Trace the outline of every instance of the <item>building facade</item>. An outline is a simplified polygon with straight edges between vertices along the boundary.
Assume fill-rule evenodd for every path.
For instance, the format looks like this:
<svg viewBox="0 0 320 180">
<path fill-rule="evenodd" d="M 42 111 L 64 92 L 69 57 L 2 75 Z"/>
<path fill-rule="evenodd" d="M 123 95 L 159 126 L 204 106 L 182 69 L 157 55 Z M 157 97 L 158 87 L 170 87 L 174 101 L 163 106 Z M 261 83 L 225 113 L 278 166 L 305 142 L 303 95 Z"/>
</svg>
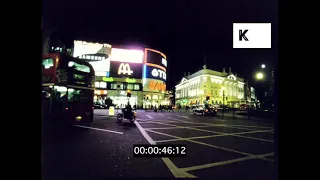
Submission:
<svg viewBox="0 0 320 180">
<path fill-rule="evenodd" d="M 73 56 L 84 59 L 92 65 L 95 71 L 95 100 L 104 103 L 106 99 L 110 98 L 115 105 L 119 107 L 124 107 L 129 101 L 131 105 L 135 105 L 139 108 L 147 108 L 153 106 L 165 105 L 168 104 L 168 99 L 166 96 L 166 70 L 167 64 L 165 55 L 159 51 L 153 49 L 141 47 L 119 46 L 81 41 L 74 41 Z M 127 98 L 127 91 L 131 90 L 131 98 Z"/>
<path fill-rule="evenodd" d="M 242 101 L 245 101 L 244 92 L 244 80 L 231 72 L 231 67 L 228 74 L 224 68 L 222 72 L 220 72 L 208 69 L 207 70 L 205 64 L 203 69 L 197 72 L 187 76 L 183 77 L 179 84 L 175 85 L 175 104 L 184 106 L 185 105 L 199 104 L 203 104 L 207 96 L 210 96 L 209 104 L 220 105 L 224 104 L 227 105 L 234 105 L 238 104 Z"/>
</svg>

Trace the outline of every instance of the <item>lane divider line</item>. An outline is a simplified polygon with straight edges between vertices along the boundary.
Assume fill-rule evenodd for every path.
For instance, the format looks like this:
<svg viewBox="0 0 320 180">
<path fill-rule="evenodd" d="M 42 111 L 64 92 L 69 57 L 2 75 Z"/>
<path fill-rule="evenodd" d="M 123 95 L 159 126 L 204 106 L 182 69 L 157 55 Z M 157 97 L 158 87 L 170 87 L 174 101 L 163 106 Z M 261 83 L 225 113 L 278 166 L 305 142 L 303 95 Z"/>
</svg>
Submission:
<svg viewBox="0 0 320 180">
<path fill-rule="evenodd" d="M 122 132 L 114 131 L 103 129 L 91 127 L 78 125 L 73 125 L 77 127 L 90 129 L 95 130 L 107 132 L 115 133 L 120 134 L 124 134 Z"/>
</svg>

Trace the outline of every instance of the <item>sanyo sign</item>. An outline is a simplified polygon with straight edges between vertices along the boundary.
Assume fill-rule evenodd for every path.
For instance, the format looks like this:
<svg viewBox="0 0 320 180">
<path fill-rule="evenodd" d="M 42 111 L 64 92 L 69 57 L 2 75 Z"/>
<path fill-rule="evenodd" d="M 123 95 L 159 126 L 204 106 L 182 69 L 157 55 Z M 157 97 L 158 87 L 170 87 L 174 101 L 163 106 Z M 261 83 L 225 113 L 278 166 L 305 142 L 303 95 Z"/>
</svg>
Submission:
<svg viewBox="0 0 320 180">
<path fill-rule="evenodd" d="M 124 74 L 122 75 L 127 75 L 131 76 L 133 73 L 133 71 L 131 69 L 129 64 L 127 63 L 121 63 L 118 69 L 118 73 L 119 75 Z"/>
<path fill-rule="evenodd" d="M 154 68 L 151 72 L 151 75 L 154 77 L 162 78 L 162 79 L 166 80 L 166 72 L 163 71 L 159 69 Z"/>
</svg>

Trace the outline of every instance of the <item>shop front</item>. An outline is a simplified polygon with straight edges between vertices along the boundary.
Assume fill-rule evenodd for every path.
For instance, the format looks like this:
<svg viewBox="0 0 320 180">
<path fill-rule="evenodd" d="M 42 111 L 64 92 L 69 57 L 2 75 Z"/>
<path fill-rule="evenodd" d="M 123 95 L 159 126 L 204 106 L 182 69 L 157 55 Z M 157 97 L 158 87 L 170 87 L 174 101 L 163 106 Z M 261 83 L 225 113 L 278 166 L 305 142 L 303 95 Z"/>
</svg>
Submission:
<svg viewBox="0 0 320 180">
<path fill-rule="evenodd" d="M 169 105 L 169 101 L 168 100 L 164 98 L 164 94 L 162 93 L 147 92 L 143 92 L 143 108 L 146 109 L 150 109 L 156 107 L 158 108 L 160 105 Z"/>
<path fill-rule="evenodd" d="M 108 92 L 108 96 L 112 101 L 112 102 L 115 106 L 120 108 L 124 108 L 127 104 L 129 102 L 131 106 L 132 106 L 136 105 L 137 107 L 141 106 L 141 95 L 138 95 L 142 93 L 139 91 L 131 91 L 131 96 L 129 99 L 127 96 L 127 92 L 124 90 L 109 90 Z"/>
<path fill-rule="evenodd" d="M 104 105 L 105 99 L 106 101 L 108 95 L 108 91 L 106 90 L 102 90 L 96 89 L 94 95 L 94 102 L 98 102 L 96 101 L 103 103 Z"/>
</svg>

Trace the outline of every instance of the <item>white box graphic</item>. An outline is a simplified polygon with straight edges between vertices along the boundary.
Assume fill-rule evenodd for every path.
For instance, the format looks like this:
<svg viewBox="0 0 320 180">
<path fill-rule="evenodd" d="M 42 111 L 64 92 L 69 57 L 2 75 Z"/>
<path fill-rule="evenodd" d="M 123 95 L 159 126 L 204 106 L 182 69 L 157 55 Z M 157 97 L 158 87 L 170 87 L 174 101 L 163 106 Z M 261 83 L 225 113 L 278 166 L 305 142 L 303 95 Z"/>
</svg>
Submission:
<svg viewBox="0 0 320 180">
<path fill-rule="evenodd" d="M 271 23 L 233 23 L 233 48 L 271 48 Z"/>
</svg>

